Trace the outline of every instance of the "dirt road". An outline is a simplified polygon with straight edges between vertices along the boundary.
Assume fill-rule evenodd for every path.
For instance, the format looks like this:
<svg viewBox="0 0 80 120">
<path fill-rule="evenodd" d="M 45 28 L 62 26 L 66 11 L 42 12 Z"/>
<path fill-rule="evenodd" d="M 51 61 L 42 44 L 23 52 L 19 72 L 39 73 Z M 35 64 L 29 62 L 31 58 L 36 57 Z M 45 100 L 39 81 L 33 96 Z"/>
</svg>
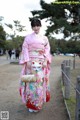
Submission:
<svg viewBox="0 0 80 120">
<path fill-rule="evenodd" d="M 29 113 L 27 109 L 23 103 L 22 104 L 21 97 L 20 98 L 18 90 L 19 84 L 19 77 L 21 69 L 21 67 L 20 65 L 6 64 L 0 64 L 0 112 L 3 111 L 9 111 L 9 120 L 68 120 L 68 118 L 65 106 L 63 100 L 62 94 L 60 86 L 60 77 L 61 73 L 60 69 L 60 65 L 64 58 L 60 57 L 54 57 L 53 61 L 51 65 L 51 73 L 50 77 L 51 93 L 51 101 L 43 106 L 43 110 L 37 113 Z"/>
</svg>

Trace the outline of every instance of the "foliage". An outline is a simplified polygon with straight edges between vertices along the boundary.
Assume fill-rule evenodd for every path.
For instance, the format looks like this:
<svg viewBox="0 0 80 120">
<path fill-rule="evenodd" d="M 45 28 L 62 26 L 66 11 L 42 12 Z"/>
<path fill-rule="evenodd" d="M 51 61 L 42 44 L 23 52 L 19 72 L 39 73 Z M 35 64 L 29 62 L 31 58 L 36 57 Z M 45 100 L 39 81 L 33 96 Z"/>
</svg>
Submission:
<svg viewBox="0 0 80 120">
<path fill-rule="evenodd" d="M 56 53 L 56 46 L 57 48 L 56 44 L 56 40 L 53 38 L 49 38 L 49 41 L 51 49 L 51 51 L 52 55 L 55 51 Z"/>
<path fill-rule="evenodd" d="M 53 39 L 49 38 L 49 40 L 51 48 L 51 53 L 56 53 L 54 52 L 59 51 L 61 53 L 65 53 L 63 54 L 68 53 L 80 53 L 80 41 L 76 41 L 76 40 L 73 41 L 72 39 L 68 41 L 64 40 L 65 39 L 60 40 L 56 40 L 52 38 Z"/>
<path fill-rule="evenodd" d="M 74 86 L 75 87 L 73 88 L 73 86 L 71 86 L 70 91 L 70 98 L 71 99 L 67 100 L 66 101 L 68 108 L 69 111 L 71 116 L 71 120 L 75 120 L 76 108 L 76 98 L 75 100 L 76 96 L 76 92 L 75 89 L 73 89 L 77 87 L 76 86 L 76 81 L 77 77 L 80 73 L 80 68 L 78 68 L 71 70 L 71 81 Z M 75 61 L 78 63 L 76 63 L 78 66 L 79 67 L 79 65 L 80 65 L 78 61 Z"/>
<path fill-rule="evenodd" d="M 71 33 L 79 33 L 80 31 L 80 23 L 79 25 L 80 19 L 80 4 L 61 4 L 53 3 L 53 2 L 49 4 L 42 0 L 40 2 L 40 4 L 42 8 L 42 10 L 37 10 L 31 11 L 32 15 L 35 17 L 37 17 L 41 19 L 46 19 L 47 22 L 48 20 L 50 24 L 51 25 L 47 26 L 46 35 L 50 35 L 49 34 L 54 32 L 56 33 L 59 33 L 60 31 L 64 33 L 64 38 L 67 37 L 71 35 Z M 56 0 L 59 1 L 64 1 L 62 0 Z M 66 0 L 68 1 L 70 0 Z M 77 1 L 79 0 L 75 0 Z"/>
<path fill-rule="evenodd" d="M 14 22 L 13 26 L 12 24 L 7 24 L 5 23 L 6 26 L 11 29 L 12 33 L 12 34 L 9 35 L 9 33 L 8 36 L 11 36 L 9 37 L 13 40 L 17 35 L 17 32 L 27 31 L 23 28 L 25 28 L 25 26 L 21 25 L 20 21 L 16 20 L 13 20 L 13 24 Z"/>
<path fill-rule="evenodd" d="M 5 49 L 18 49 L 16 48 L 21 49 L 22 44 L 23 40 L 24 37 L 22 37 L 18 35 L 17 36 L 17 32 L 21 32 L 26 30 L 24 28 L 26 27 L 22 25 L 21 26 L 20 21 L 16 20 L 13 20 L 14 24 L 15 25 L 10 24 L 6 24 L 5 22 L 5 25 L 11 29 L 12 33 L 13 34 L 8 34 L 6 35 L 12 39 L 7 41 L 6 40 Z"/>
<path fill-rule="evenodd" d="M 4 48 L 4 44 L 6 39 L 6 34 L 2 26 L 0 24 L 0 48 Z"/>
<path fill-rule="evenodd" d="M 18 37 L 17 32 L 21 32 L 26 30 L 24 28 L 26 27 L 22 25 L 21 26 L 20 21 L 16 20 L 12 21 L 14 22 L 14 25 L 10 24 L 7 24 L 5 23 L 6 26 L 11 29 L 12 33 L 13 34 L 9 34 L 5 32 L 3 27 L 2 20 L 5 18 L 1 16 L 0 17 L 0 48 L 4 49 L 4 50 L 8 49 L 6 50 L 10 49 L 14 49 L 18 48 L 21 49 L 22 44 L 24 37 L 19 36 Z M 6 40 L 6 37 L 9 37 L 10 39 L 11 40 Z"/>
<path fill-rule="evenodd" d="M 18 36 L 13 40 L 6 40 L 5 45 L 5 51 L 6 49 L 8 50 L 12 49 L 11 50 L 15 48 L 16 49 L 22 50 L 21 49 L 22 45 L 24 38 L 25 37 Z"/>
<path fill-rule="evenodd" d="M 4 18 L 3 16 L 0 16 L 0 26 L 1 24 L 1 23 Z"/>
</svg>

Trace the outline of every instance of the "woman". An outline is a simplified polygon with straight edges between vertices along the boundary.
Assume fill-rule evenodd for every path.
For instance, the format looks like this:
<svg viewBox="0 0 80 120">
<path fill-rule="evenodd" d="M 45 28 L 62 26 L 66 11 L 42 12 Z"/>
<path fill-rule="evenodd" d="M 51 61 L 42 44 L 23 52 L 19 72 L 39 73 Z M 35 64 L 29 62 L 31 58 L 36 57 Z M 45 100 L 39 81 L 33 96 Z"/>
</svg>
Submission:
<svg viewBox="0 0 80 120">
<path fill-rule="evenodd" d="M 50 68 L 51 58 L 50 51 L 50 47 L 47 37 L 45 36 L 40 35 L 41 21 L 38 19 L 32 19 L 31 24 L 32 29 L 34 32 L 26 36 L 23 43 L 22 48 L 21 56 L 20 60 L 20 64 L 24 65 L 23 66 L 22 69 L 21 76 L 25 74 L 29 74 L 32 73 L 32 67 L 33 65 L 33 69 L 37 69 L 35 70 L 36 72 L 36 76 L 38 76 L 36 80 L 36 82 L 28 82 L 26 85 L 26 92 L 23 91 L 25 91 L 25 87 L 24 83 L 20 81 L 20 94 L 24 103 L 25 103 L 30 112 L 36 112 L 41 110 L 44 102 L 48 102 L 50 99 L 50 93 L 49 78 Z"/>
</svg>

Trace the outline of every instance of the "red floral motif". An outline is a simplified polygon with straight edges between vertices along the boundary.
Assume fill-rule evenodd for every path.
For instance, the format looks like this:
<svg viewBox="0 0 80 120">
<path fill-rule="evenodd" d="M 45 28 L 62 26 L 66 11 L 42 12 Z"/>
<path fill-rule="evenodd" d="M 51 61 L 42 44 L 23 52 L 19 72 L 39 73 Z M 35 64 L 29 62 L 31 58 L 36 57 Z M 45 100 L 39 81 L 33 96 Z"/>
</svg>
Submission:
<svg viewBox="0 0 80 120">
<path fill-rule="evenodd" d="M 31 63 L 34 64 L 34 62 Z"/>
<path fill-rule="evenodd" d="M 46 93 L 46 102 L 49 102 L 50 100 L 50 91 L 47 90 Z"/>
<path fill-rule="evenodd" d="M 44 54 L 44 52 L 45 51 L 41 50 L 39 52 L 40 55 Z"/>
<path fill-rule="evenodd" d="M 27 108 L 29 108 L 35 110 L 40 110 L 42 106 L 40 107 L 41 106 L 37 107 L 33 104 L 35 103 L 31 103 L 31 100 L 28 100 L 26 104 Z"/>
</svg>

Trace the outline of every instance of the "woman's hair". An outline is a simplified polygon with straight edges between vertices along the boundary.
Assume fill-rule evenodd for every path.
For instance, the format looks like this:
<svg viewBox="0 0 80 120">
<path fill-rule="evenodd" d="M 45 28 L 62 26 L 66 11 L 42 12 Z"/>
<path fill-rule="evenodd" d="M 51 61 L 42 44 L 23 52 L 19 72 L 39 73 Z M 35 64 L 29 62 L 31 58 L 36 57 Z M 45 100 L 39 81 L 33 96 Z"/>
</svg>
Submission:
<svg viewBox="0 0 80 120">
<path fill-rule="evenodd" d="M 31 21 L 31 27 L 40 26 L 41 28 L 42 24 L 41 26 L 41 21 L 39 19 L 35 18 L 34 17 Z"/>
</svg>

